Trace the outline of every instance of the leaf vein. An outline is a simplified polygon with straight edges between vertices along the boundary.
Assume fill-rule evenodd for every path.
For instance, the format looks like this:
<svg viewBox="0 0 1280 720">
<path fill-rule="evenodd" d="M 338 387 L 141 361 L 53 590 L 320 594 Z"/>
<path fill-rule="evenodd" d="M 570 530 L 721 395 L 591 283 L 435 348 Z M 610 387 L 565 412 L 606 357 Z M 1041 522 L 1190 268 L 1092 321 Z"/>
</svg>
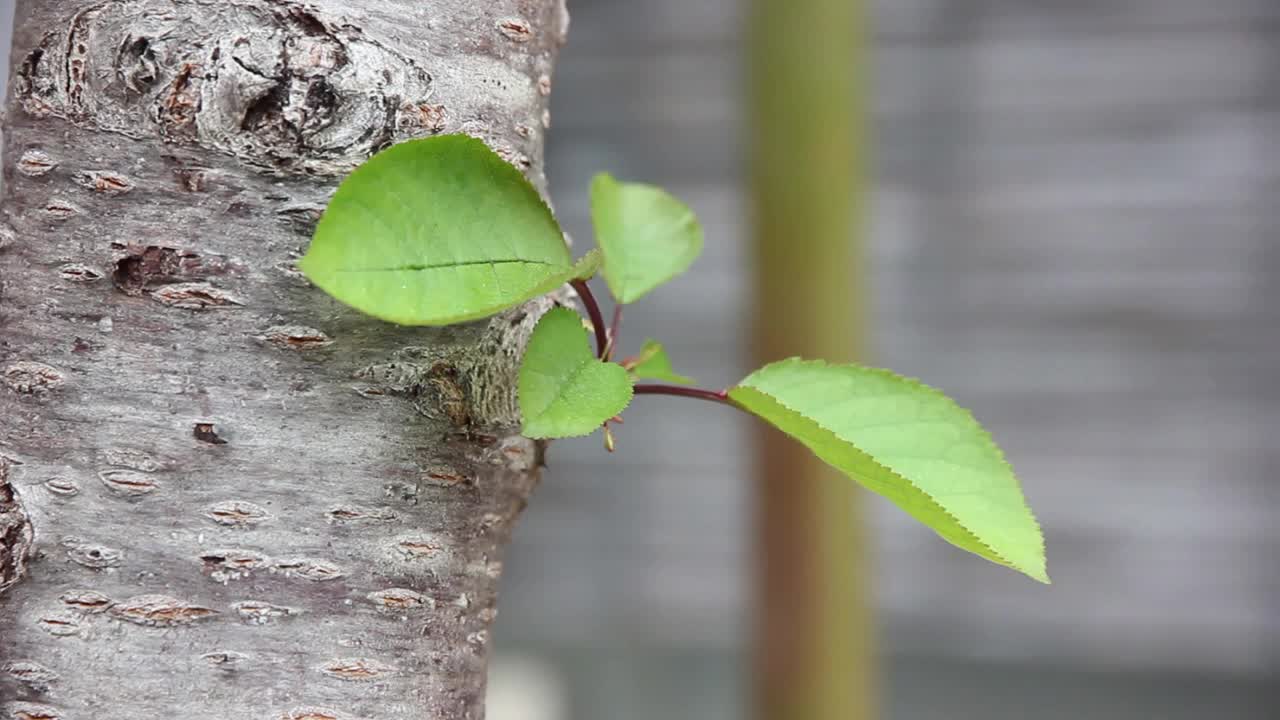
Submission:
<svg viewBox="0 0 1280 720">
<path fill-rule="evenodd" d="M 334 271 L 340 273 L 366 273 L 389 272 L 403 272 L 408 271 L 415 272 L 452 269 L 470 266 L 487 266 L 517 264 L 530 265 L 560 269 L 569 270 L 571 266 L 562 266 L 543 261 L 514 258 L 516 259 L 507 259 L 467 261 L 458 261 L 441 264 L 408 264 L 397 267 L 353 268 L 344 268 Z"/>
</svg>

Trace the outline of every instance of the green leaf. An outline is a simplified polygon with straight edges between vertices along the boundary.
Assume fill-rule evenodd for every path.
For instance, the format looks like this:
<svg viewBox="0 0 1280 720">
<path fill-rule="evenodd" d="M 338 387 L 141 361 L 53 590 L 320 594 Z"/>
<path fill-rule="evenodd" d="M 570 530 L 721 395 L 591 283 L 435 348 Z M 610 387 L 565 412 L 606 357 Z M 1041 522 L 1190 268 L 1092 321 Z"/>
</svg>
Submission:
<svg viewBox="0 0 1280 720">
<path fill-rule="evenodd" d="M 637 379 L 650 379 L 668 383 L 687 385 L 694 382 L 691 378 L 675 373 L 665 349 L 662 344 L 650 339 L 646 339 L 631 368 L 631 375 Z"/>
<path fill-rule="evenodd" d="M 523 434 L 532 438 L 557 438 L 587 435 L 625 409 L 632 397 L 632 384 L 627 372 L 620 364 L 598 360 L 590 349 L 587 332 L 579 315 L 571 310 L 557 307 L 542 317 L 530 338 L 520 369 L 518 383 L 518 399 L 523 421 Z"/>
<path fill-rule="evenodd" d="M 1038 524 L 1026 504 L 1018 482 L 1000 450 L 968 411 L 937 390 L 884 370 L 792 358 L 757 370 L 729 392 L 731 399 L 803 443 L 824 461 L 891 501 L 954 545 L 1047 583 L 1043 540 Z"/>
<path fill-rule="evenodd" d="M 603 262 L 603 256 L 598 248 L 593 248 L 577 260 L 560 282 L 551 288 L 552 290 L 571 280 L 588 280 L 594 276 L 600 268 Z"/>
<path fill-rule="evenodd" d="M 401 143 L 379 153 L 355 170 L 339 187 L 318 224 L 308 252 L 298 265 L 311 281 L 337 299 L 375 317 L 406 325 L 444 325 L 486 317 L 557 288 L 583 271 L 574 266 L 559 226 L 536 190 L 521 173 L 490 150 L 482 141 L 463 135 L 447 135 Z"/>
<path fill-rule="evenodd" d="M 597 243 L 604 253 L 604 276 L 616 300 L 624 304 L 632 302 L 686 270 L 699 255 L 703 244 L 703 232 L 693 212 L 680 201 L 663 190 L 650 185 L 620 182 L 607 174 L 599 174 L 593 179 L 591 187 L 591 208 Z"/>
</svg>

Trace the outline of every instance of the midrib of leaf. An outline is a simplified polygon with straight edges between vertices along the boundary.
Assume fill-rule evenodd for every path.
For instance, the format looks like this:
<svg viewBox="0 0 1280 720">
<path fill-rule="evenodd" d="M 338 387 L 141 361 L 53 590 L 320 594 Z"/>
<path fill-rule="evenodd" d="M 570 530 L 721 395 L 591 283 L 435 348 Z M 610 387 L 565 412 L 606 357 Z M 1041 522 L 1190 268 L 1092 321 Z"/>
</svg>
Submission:
<svg viewBox="0 0 1280 720">
<path fill-rule="evenodd" d="M 473 266 L 487 266 L 516 264 L 531 265 L 560 268 L 567 270 L 571 269 L 572 265 L 560 265 L 538 260 L 516 259 L 461 261 L 444 264 L 411 264 L 399 267 L 377 268 L 343 268 L 332 271 L 338 273 L 369 273 L 392 272 L 442 270 Z"/>
<path fill-rule="evenodd" d="M 935 496 L 895 470 L 883 464 L 851 442 L 840 437 L 834 430 L 784 402 L 775 395 L 751 386 L 739 386 L 731 391 L 731 398 L 734 392 L 750 392 L 767 400 L 795 420 L 826 436 L 836 444 L 846 447 L 861 460 L 904 484 L 918 497 L 923 499 L 929 507 L 952 521 L 961 538 L 983 549 L 986 553 L 979 553 L 998 563 L 1029 574 L 1034 568 L 1021 568 L 974 533 L 972 529 L 938 501 Z M 863 475 L 846 470 L 867 487 L 874 483 Z M 964 549 L 964 545 L 930 525 L 943 538 Z M 796 438 L 821 457 L 819 450 L 804 439 Z M 917 386 L 932 392 L 937 392 L 923 383 L 915 382 Z M 1034 516 L 1024 502 L 1023 508 L 1035 523 Z M 1033 575 L 1035 579 L 1047 582 L 1047 575 L 1043 578 Z M 914 516 L 910 509 L 904 507 L 903 510 Z M 924 518 L 916 517 L 927 525 Z M 765 420 L 771 422 L 768 418 L 761 416 Z M 956 466 L 965 467 L 952 462 Z"/>
<path fill-rule="evenodd" d="M 561 390 L 572 385 L 573 382 L 593 363 L 598 362 L 593 358 L 581 362 L 573 369 L 563 382 L 558 383 Z M 552 400 L 537 411 L 536 416 L 540 418 L 546 414 L 547 410 L 563 398 L 563 391 L 552 396 Z M 553 380 L 559 380 L 558 376 L 534 370 L 528 371 Z"/>
</svg>

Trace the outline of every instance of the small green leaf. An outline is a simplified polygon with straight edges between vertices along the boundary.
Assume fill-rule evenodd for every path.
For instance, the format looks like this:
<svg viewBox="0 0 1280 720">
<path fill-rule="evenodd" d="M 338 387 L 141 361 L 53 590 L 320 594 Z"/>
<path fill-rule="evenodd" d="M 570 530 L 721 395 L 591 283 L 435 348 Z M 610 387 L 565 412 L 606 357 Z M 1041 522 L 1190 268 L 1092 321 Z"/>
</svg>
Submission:
<svg viewBox="0 0 1280 720">
<path fill-rule="evenodd" d="M 683 203 L 660 188 L 642 184 L 620 182 L 607 174 L 599 174 L 593 179 L 591 187 L 591 208 L 597 243 L 604 253 L 604 276 L 616 300 L 624 304 L 632 302 L 686 270 L 702 251 L 703 233 L 693 212 Z"/>
<path fill-rule="evenodd" d="M 598 248 L 593 248 L 577 260 L 560 282 L 553 286 L 548 292 L 571 280 L 589 280 L 597 273 L 603 262 L 603 256 Z"/>
<path fill-rule="evenodd" d="M 486 317 L 554 289 L 583 271 L 574 267 L 560 227 L 537 192 L 521 173 L 490 150 L 482 141 L 463 135 L 447 135 L 401 143 L 381 152 L 356 169 L 339 187 L 317 226 L 309 251 L 298 265 L 312 282 L 339 300 L 375 317 L 406 325 L 444 325 Z"/>
<path fill-rule="evenodd" d="M 668 383 L 688 385 L 694 382 L 691 378 L 675 373 L 665 349 L 662 344 L 650 339 L 646 339 L 631 368 L 631 375 L 637 379 L 650 379 Z"/>
<path fill-rule="evenodd" d="M 620 364 L 600 361 L 591 351 L 586 330 L 578 314 L 566 308 L 553 308 L 539 321 L 529 341 L 520 369 L 518 383 L 518 400 L 523 419 L 523 434 L 532 438 L 557 438 L 587 435 L 624 410 L 632 398 L 632 382 Z"/>
<path fill-rule="evenodd" d="M 730 398 L 807 446 L 821 459 L 894 503 L 954 545 L 1047 583 L 1043 538 L 1038 524 L 1026 504 L 1018 482 L 1000 450 L 968 411 L 937 390 L 887 371 L 853 365 L 836 365 L 792 358 L 757 370 L 729 392 Z"/>
</svg>

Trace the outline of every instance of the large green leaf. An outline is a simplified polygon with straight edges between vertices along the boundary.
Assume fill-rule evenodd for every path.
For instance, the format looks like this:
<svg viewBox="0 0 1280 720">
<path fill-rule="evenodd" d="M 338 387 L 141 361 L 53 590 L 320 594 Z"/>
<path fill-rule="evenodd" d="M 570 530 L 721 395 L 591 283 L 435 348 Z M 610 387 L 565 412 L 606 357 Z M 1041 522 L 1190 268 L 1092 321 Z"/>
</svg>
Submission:
<svg viewBox="0 0 1280 720">
<path fill-rule="evenodd" d="M 728 393 L 734 401 L 803 443 L 823 460 L 889 500 L 957 546 L 1046 582 L 1044 546 L 1039 526 L 1026 504 L 1017 480 L 1000 450 L 969 412 L 938 391 L 917 382 L 880 369 L 793 359 L 772 364 L 754 372 Z"/>
<path fill-rule="evenodd" d="M 559 226 L 538 193 L 519 171 L 496 155 L 482 141 L 463 135 L 447 135 L 401 143 L 381 152 L 355 170 L 339 187 L 317 226 L 309 251 L 299 265 L 308 278 L 335 298 L 373 316 L 405 325 L 444 325 L 485 317 L 550 291 L 585 271 L 574 266 Z"/>
<path fill-rule="evenodd" d="M 639 354 L 631 368 L 631 373 L 634 378 L 656 380 L 661 382 L 686 385 L 695 382 L 690 378 L 676 373 L 672 365 L 663 345 L 651 339 L 646 339 Z"/>
<path fill-rule="evenodd" d="M 603 274 L 616 300 L 621 303 L 631 303 L 687 269 L 702 251 L 703 232 L 693 212 L 679 200 L 659 188 L 650 185 L 619 182 L 606 173 L 593 178 L 591 189 L 591 208 L 597 243 L 604 254 Z"/>
<path fill-rule="evenodd" d="M 532 438 L 555 438 L 587 435 L 624 410 L 632 398 L 632 384 L 626 370 L 620 364 L 600 361 L 591 351 L 586 328 L 578 314 L 566 308 L 553 308 L 539 321 L 528 343 L 519 373 L 518 399 L 523 421 L 523 434 Z"/>
</svg>

